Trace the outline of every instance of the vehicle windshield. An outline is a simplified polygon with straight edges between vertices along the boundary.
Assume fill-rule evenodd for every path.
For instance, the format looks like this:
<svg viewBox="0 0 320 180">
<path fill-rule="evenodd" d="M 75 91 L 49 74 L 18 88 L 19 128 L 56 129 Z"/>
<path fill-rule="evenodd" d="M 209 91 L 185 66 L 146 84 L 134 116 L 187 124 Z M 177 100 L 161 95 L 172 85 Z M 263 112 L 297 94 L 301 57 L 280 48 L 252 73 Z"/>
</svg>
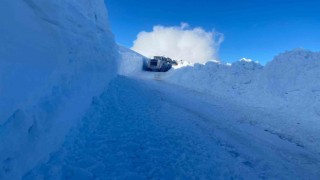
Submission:
<svg viewBox="0 0 320 180">
<path fill-rule="evenodd" d="M 153 66 L 157 66 L 158 62 L 157 60 L 151 60 L 150 65 Z"/>
</svg>

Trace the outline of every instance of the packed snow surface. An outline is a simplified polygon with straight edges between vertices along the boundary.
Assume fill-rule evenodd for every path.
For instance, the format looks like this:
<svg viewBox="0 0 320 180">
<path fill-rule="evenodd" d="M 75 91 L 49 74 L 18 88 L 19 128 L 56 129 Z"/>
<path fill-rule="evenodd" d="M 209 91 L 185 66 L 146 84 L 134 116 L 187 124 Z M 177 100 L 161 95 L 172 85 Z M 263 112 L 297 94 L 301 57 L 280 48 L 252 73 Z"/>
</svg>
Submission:
<svg viewBox="0 0 320 180">
<path fill-rule="evenodd" d="M 277 117 L 273 112 L 266 112 L 237 105 L 218 97 L 211 97 L 181 88 L 159 82 L 118 77 L 100 97 L 95 98 L 89 110 L 82 120 L 82 125 L 69 135 L 60 150 L 52 154 L 48 161 L 40 165 L 25 175 L 23 179 L 136 179 L 267 179 L 316 179 L 320 177 L 320 167 L 318 155 L 264 130 L 244 123 L 238 120 L 253 120 L 260 117 L 270 116 Z M 252 113 L 252 117 L 247 115 Z"/>
<path fill-rule="evenodd" d="M 264 67 L 256 62 L 243 59 L 230 65 L 212 61 L 203 65 L 199 64 L 173 69 L 166 73 L 143 72 L 142 67 L 146 58 L 134 52 L 115 45 L 113 36 L 109 29 L 104 1 L 76 0 L 63 1 L 19 0 L 5 0 L 0 3 L 0 179 L 180 179 L 320 179 L 320 54 L 299 49 L 281 54 Z"/>
</svg>

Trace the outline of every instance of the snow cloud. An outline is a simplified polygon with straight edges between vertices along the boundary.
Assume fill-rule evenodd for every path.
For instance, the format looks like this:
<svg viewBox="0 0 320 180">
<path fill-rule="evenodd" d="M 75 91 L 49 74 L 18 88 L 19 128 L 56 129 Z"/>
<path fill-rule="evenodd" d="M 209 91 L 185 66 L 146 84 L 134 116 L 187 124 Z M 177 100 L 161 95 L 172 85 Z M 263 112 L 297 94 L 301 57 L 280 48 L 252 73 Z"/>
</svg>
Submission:
<svg viewBox="0 0 320 180">
<path fill-rule="evenodd" d="M 187 23 L 183 23 L 179 26 L 167 27 L 158 25 L 153 27 L 153 31 L 149 32 L 143 31 L 139 33 L 131 49 L 145 56 L 150 57 L 157 55 L 170 57 L 176 60 L 183 60 L 188 61 L 192 63 L 204 63 L 210 60 L 217 59 L 217 55 L 219 47 L 223 40 L 223 35 L 214 31 L 206 31 L 202 28 L 199 27 L 195 28 L 191 28 Z"/>
</svg>

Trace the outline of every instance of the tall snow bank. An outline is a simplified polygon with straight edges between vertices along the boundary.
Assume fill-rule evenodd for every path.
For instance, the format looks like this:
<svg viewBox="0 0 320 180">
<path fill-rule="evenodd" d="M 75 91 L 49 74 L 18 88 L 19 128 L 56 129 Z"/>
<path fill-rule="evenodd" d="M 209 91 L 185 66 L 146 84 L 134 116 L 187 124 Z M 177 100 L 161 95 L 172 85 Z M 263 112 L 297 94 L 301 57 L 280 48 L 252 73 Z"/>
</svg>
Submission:
<svg viewBox="0 0 320 180">
<path fill-rule="evenodd" d="M 308 96 L 306 104 L 311 102 L 316 103 L 317 95 L 320 89 L 320 52 L 313 52 L 301 49 L 296 49 L 296 50 L 285 52 L 275 57 L 274 60 L 269 63 L 264 67 L 258 63 L 247 59 L 243 59 L 230 65 L 224 64 L 217 62 L 209 62 L 204 65 L 198 64 L 191 66 L 181 68 L 176 70 L 172 77 L 169 78 L 168 81 L 182 85 L 191 88 L 216 94 L 224 94 L 229 96 L 242 97 L 247 99 L 251 96 L 256 99 L 258 97 L 265 98 L 265 96 L 273 96 L 288 101 L 298 100 L 305 101 L 307 96 Z M 295 96 L 300 94 L 304 96 Z"/>
<path fill-rule="evenodd" d="M 119 46 L 119 52 L 121 56 L 121 60 L 120 58 L 118 73 L 121 75 L 130 76 L 134 76 L 142 73 L 144 65 L 145 66 L 147 66 L 147 58 L 131 50 L 121 46 Z"/>
<path fill-rule="evenodd" d="M 279 55 L 271 62 L 266 65 L 266 70 L 264 73 L 264 77 L 267 84 L 268 90 L 274 94 L 280 96 L 286 96 L 292 92 L 305 91 L 306 94 L 308 90 L 309 91 L 314 93 L 320 90 L 320 52 L 313 52 L 305 50 L 300 49 L 296 49 L 296 50 L 283 53 Z"/>
<path fill-rule="evenodd" d="M 39 0 L 2 0 L 0 4 L 0 143 L 0 179 L 18 179 L 27 171 L 39 162 L 45 160 L 48 154 L 58 147 L 63 140 L 65 135 L 81 116 L 90 104 L 93 96 L 100 94 L 112 78 L 116 75 L 118 52 L 108 25 L 107 14 L 103 0 L 77 0 L 61 1 L 49 0 L 45 1 Z"/>
<path fill-rule="evenodd" d="M 192 66 L 183 67 L 179 69 L 176 69 L 172 76 L 167 80 L 169 81 L 183 86 L 203 92 L 218 94 L 226 94 L 229 96 L 237 96 L 245 93 L 252 89 L 258 75 L 262 72 L 263 68 L 261 65 L 255 62 L 241 61 L 234 63 L 230 65 L 223 64 L 218 62 L 210 61 L 204 65 L 200 64 L 196 64 Z"/>
<path fill-rule="evenodd" d="M 320 52 L 313 52 L 301 49 L 297 49 L 295 50 L 286 52 L 279 55 L 271 62 L 267 64 L 261 81 L 265 87 L 265 92 L 282 100 L 283 102 L 284 109 L 291 114 L 297 115 L 301 121 L 306 122 L 310 125 L 307 126 L 308 130 L 304 134 L 309 134 L 313 132 L 320 132 Z M 315 142 L 320 142 L 320 133 L 318 137 L 308 137 L 308 140 Z M 320 152 L 320 144 L 318 148 Z M 298 123 L 301 124 L 300 120 Z"/>
<path fill-rule="evenodd" d="M 320 52 L 313 52 L 301 49 L 295 50 L 286 52 L 277 56 L 269 63 L 264 67 L 258 63 L 244 59 L 229 65 L 213 62 L 209 62 L 204 65 L 196 64 L 193 68 L 192 66 L 177 69 L 167 81 L 193 89 L 202 92 L 227 98 L 238 101 L 257 108 L 265 108 L 272 109 L 283 114 L 289 114 L 295 118 L 277 119 L 269 119 L 265 122 L 263 122 L 265 126 L 270 128 L 281 137 L 286 136 L 286 138 L 302 142 L 302 144 L 312 146 L 316 151 L 320 152 L 320 113 Z"/>
</svg>

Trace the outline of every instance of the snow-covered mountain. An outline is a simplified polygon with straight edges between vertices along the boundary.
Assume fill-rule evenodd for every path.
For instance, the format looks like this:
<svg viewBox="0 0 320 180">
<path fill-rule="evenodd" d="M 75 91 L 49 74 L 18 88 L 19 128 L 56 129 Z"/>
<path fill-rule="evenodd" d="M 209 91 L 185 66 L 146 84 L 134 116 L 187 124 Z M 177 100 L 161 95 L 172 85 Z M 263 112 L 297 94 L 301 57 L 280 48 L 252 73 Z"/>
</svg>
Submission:
<svg viewBox="0 0 320 180">
<path fill-rule="evenodd" d="M 111 79 L 116 76 L 118 52 L 108 25 L 107 14 L 103 0 L 92 1 L 88 0 L 55 1 L 29 0 L 5 0 L 0 2 L 0 128 L 0 178 L 16 179 L 40 161 L 44 160 L 50 153 L 61 145 L 67 132 L 76 124 L 89 106 L 93 97 L 99 95 L 108 84 Z"/>
</svg>

